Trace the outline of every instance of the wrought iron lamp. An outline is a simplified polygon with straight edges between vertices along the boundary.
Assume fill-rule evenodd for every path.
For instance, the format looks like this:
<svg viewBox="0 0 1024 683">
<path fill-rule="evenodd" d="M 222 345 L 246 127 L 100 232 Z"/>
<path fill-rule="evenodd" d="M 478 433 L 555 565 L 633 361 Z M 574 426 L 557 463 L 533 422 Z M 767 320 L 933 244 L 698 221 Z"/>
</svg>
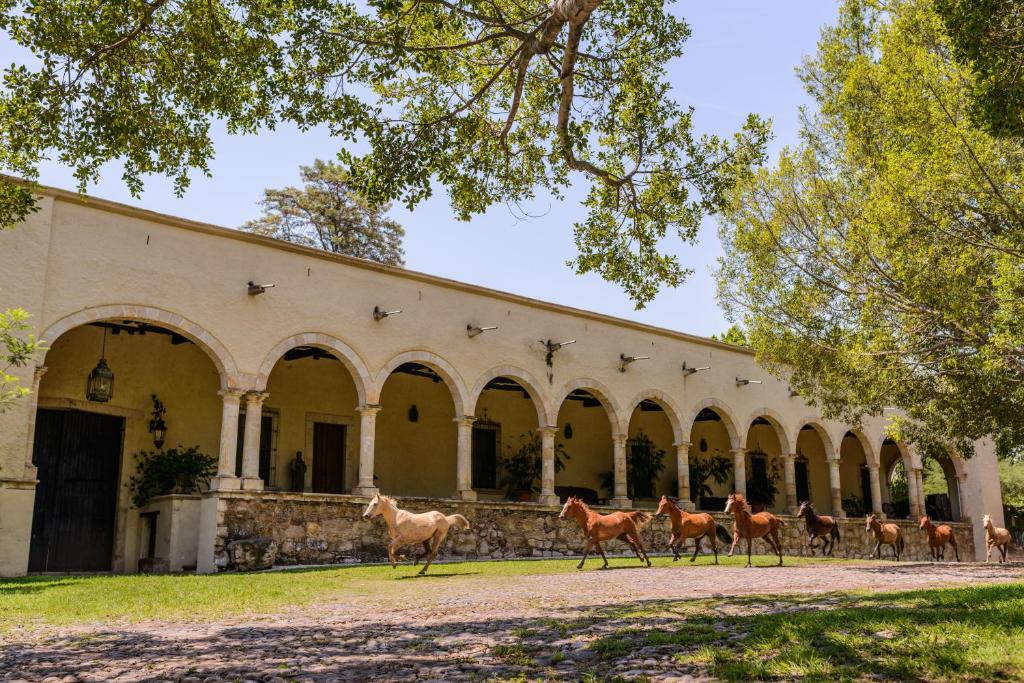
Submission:
<svg viewBox="0 0 1024 683">
<path fill-rule="evenodd" d="M 97 365 L 90 373 L 87 380 L 86 397 L 88 401 L 103 403 L 107 402 L 112 398 L 114 389 L 114 374 L 105 360 L 105 351 L 106 329 L 104 327 L 101 357 Z"/>
<path fill-rule="evenodd" d="M 149 431 L 153 436 L 154 444 L 157 449 L 161 449 L 165 442 L 167 427 L 163 417 L 166 411 L 164 404 L 163 404 L 154 393 L 152 397 L 153 406 L 152 417 L 149 423 Z"/>
</svg>

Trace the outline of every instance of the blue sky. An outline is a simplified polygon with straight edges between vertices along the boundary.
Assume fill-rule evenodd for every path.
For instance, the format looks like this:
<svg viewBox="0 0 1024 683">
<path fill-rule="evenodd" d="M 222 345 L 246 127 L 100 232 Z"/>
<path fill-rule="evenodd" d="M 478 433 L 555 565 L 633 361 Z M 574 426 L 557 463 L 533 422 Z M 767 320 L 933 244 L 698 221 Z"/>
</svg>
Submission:
<svg viewBox="0 0 1024 683">
<path fill-rule="evenodd" d="M 692 247 L 676 242 L 672 247 L 695 274 L 681 287 L 662 292 L 646 309 L 638 312 L 619 288 L 593 275 L 578 276 L 564 263 L 575 255 L 571 225 L 583 216 L 579 193 L 570 192 L 562 203 L 544 198 L 528 209 L 534 217 L 524 221 L 501 205 L 465 224 L 454 219 L 441 187 L 434 198 L 409 212 L 399 206 L 391 212 L 407 231 L 405 246 L 408 268 L 506 291 L 701 335 L 719 332 L 729 326 L 715 301 L 711 270 L 721 252 L 714 218 L 705 221 L 698 245 Z M 837 7 L 833 0 L 779 0 L 770 3 L 747 0 L 679 0 L 673 10 L 689 22 L 693 31 L 684 56 L 670 67 L 675 99 L 696 108 L 695 120 L 699 131 L 728 135 L 739 128 L 751 111 L 773 120 L 774 150 L 797 141 L 798 108 L 807 101 L 793 69 L 814 50 L 821 26 L 835 19 Z M 116 167 L 109 169 L 91 194 L 167 213 L 234 228 L 259 213 L 258 203 L 263 189 L 298 183 L 298 167 L 317 158 L 332 159 L 339 146 L 324 130 L 304 133 L 284 125 L 277 130 L 247 137 L 232 137 L 220 130 L 216 135 L 217 155 L 211 164 L 212 178 L 196 176 L 184 198 L 175 197 L 167 180 L 151 178 L 142 197 L 133 198 L 120 181 Z M 51 163 L 40 170 L 44 184 L 74 188 L 70 170 Z M 0 39 L 0 63 L 8 63 L 20 56 L 10 43 Z"/>
</svg>

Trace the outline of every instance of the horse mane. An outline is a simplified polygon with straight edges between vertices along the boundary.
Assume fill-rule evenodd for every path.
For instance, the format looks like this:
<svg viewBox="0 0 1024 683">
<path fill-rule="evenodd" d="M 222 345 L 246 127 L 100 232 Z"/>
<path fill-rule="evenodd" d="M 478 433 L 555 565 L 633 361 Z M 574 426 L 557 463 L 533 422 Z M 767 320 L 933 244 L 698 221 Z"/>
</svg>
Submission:
<svg viewBox="0 0 1024 683">
<path fill-rule="evenodd" d="M 397 508 L 397 501 L 392 497 L 387 495 L 379 494 L 379 499 L 388 503 L 393 507 Z"/>
</svg>

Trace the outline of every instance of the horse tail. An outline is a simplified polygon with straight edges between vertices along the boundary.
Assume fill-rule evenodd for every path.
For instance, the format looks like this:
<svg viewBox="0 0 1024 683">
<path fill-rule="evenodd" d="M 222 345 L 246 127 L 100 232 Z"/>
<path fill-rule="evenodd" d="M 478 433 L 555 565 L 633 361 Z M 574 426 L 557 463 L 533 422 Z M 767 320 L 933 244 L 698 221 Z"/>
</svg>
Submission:
<svg viewBox="0 0 1024 683">
<path fill-rule="evenodd" d="M 642 511 L 634 511 L 632 512 L 626 513 L 626 516 L 632 520 L 639 530 L 651 520 L 651 516 L 649 513 Z"/>
<path fill-rule="evenodd" d="M 830 535 L 836 541 L 841 541 L 839 529 L 838 524 L 836 524 L 832 527 Z"/>
<path fill-rule="evenodd" d="M 723 538 L 725 543 L 731 543 L 733 539 L 731 534 L 724 525 L 718 522 L 715 522 L 716 533 L 718 538 Z"/>
<path fill-rule="evenodd" d="M 459 529 L 469 529 L 470 525 L 467 519 L 460 514 L 446 515 L 446 519 L 450 526 Z"/>
</svg>

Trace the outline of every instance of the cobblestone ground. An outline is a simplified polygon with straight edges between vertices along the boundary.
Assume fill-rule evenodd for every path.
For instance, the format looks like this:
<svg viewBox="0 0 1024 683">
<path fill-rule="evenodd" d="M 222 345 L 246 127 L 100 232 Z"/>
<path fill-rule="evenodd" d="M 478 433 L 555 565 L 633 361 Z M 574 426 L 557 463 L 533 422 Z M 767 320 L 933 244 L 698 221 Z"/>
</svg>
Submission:
<svg viewBox="0 0 1024 683">
<path fill-rule="evenodd" d="M 707 680 L 699 669 L 681 670 L 671 657 L 679 646 L 641 648 L 616 657 L 602 659 L 591 645 L 599 638 L 642 621 L 678 619 L 669 613 L 659 615 L 658 606 L 696 598 L 722 598 L 720 611 L 729 609 L 730 597 L 754 594 L 808 594 L 850 589 L 898 590 L 937 586 L 1013 581 L 1024 578 L 1024 565 L 951 565 L 867 563 L 854 565 L 739 569 L 726 567 L 622 569 L 549 576 L 523 576 L 486 580 L 444 575 L 444 565 L 435 565 L 436 573 L 421 579 L 396 581 L 386 591 L 352 600 L 258 616 L 231 616 L 214 622 L 101 625 L 19 630 L 0 636 L 0 680 L 54 681 L 244 681 L 487 680 L 524 678 L 550 680 L 606 679 Z"/>
</svg>

